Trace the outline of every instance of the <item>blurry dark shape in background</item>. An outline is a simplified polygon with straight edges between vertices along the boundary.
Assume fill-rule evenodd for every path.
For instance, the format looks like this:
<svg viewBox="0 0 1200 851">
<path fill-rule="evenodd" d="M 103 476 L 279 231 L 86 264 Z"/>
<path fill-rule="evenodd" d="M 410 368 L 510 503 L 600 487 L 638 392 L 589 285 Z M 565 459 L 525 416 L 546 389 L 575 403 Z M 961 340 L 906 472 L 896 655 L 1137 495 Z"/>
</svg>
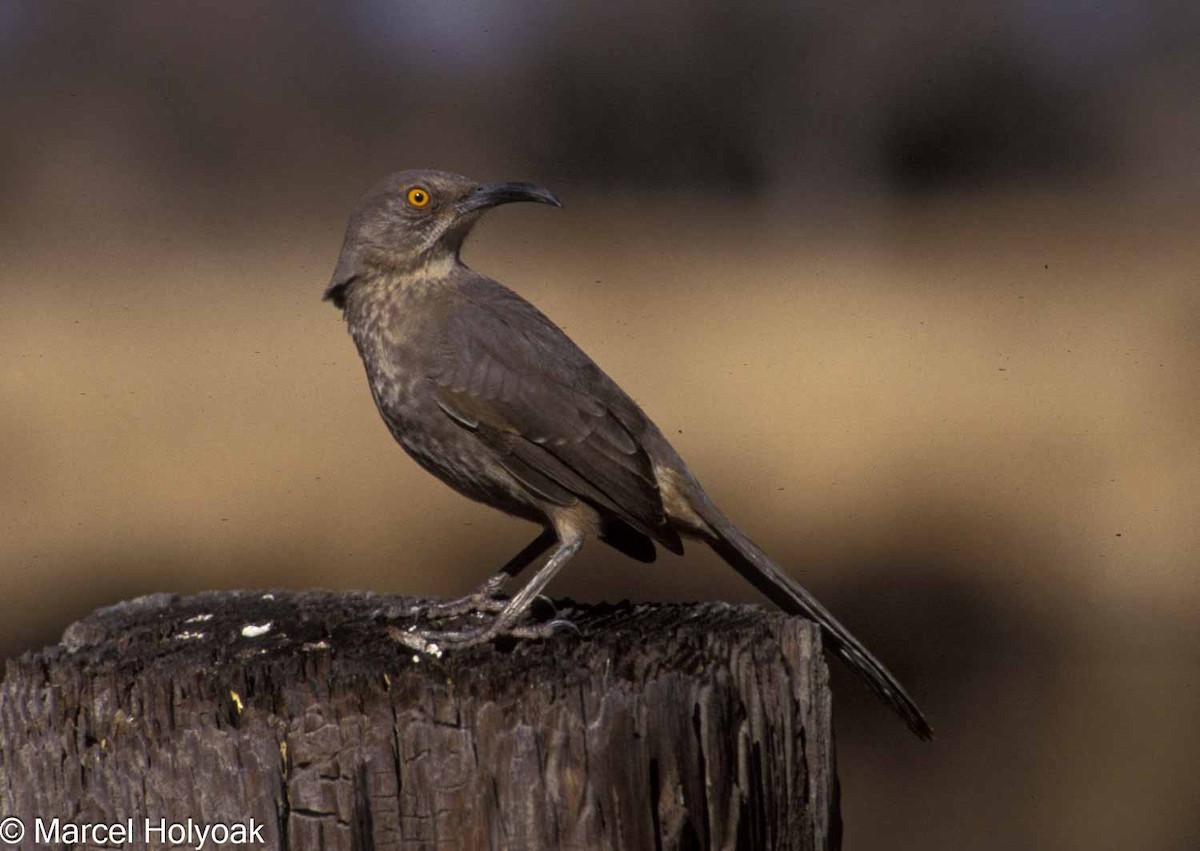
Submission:
<svg viewBox="0 0 1200 851">
<path fill-rule="evenodd" d="M 662 190 L 681 185 L 751 197 L 766 190 L 773 166 L 771 146 L 777 136 L 786 132 L 801 92 L 778 86 L 802 66 L 805 38 L 791 4 L 762 4 L 749 15 L 731 5 L 672 2 L 645 7 L 648 14 L 634 16 L 621 4 L 588 7 L 552 38 L 532 73 L 533 88 L 546 98 L 531 114 L 540 116 L 542 127 L 530 138 L 545 137 L 549 159 L 583 180 L 638 189 Z"/>
<path fill-rule="evenodd" d="M 664 190 L 684 184 L 712 192 L 781 193 L 803 186 L 871 193 L 961 189 L 1008 179 L 1070 181 L 1121 168 L 1128 144 L 1125 86 L 1134 75 L 1167 91 L 1183 88 L 1179 66 L 1194 68 L 1195 10 L 1155 14 L 1155 7 L 1041 10 L 1016 4 L 987 9 L 932 2 L 917 8 L 818 7 L 770 1 L 743 7 L 713 2 L 525 4 L 371 2 L 351 5 L 271 0 L 207 7 L 201 16 L 180 2 L 123 5 L 87 0 L 74 4 L 7 3 L 3 20 L 4 134 L 0 135 L 0 170 L 8 203 L 39 191 L 57 155 L 96 142 L 157 188 L 222 207 L 232 194 L 253 198 L 284 174 L 305 173 L 332 186 L 359 162 L 390 152 L 395 162 L 420 161 L 434 139 L 449 159 L 499 161 L 526 173 L 554 172 L 574 181 Z"/>
<path fill-rule="evenodd" d="M 1094 174 L 1101 160 L 1097 129 L 1091 123 L 1101 111 L 1087 101 L 1088 93 L 1073 95 L 1014 53 L 979 49 L 945 67 L 939 67 L 920 85 L 911 87 L 885 108 L 881 142 L 884 178 L 899 192 L 917 193 L 977 188 L 1011 181 L 1076 180 Z"/>
<path fill-rule="evenodd" d="M 532 179 L 563 197 L 565 211 L 508 211 L 485 224 L 467 247 L 467 262 L 517 288 L 561 323 L 666 429 L 721 506 L 828 604 L 909 686 L 940 735 L 923 749 L 834 668 L 848 848 L 1190 847 L 1200 833 L 1195 765 L 1200 761 L 1200 571 L 1200 407 L 1196 224 L 1200 219 L 1200 3 L 723 3 L 710 0 L 571 2 L 249 0 L 225 3 L 5 0 L 0 9 L 0 656 L 43 644 L 93 607 L 147 592 L 289 585 L 448 595 L 465 592 L 528 540 L 532 530 L 450 494 L 396 450 L 363 391 L 361 368 L 336 313 L 320 301 L 354 199 L 388 170 L 435 165 L 486 179 Z M 586 599 L 757 600 L 747 586 L 700 551 L 644 569 L 590 547 L 549 590 Z"/>
</svg>

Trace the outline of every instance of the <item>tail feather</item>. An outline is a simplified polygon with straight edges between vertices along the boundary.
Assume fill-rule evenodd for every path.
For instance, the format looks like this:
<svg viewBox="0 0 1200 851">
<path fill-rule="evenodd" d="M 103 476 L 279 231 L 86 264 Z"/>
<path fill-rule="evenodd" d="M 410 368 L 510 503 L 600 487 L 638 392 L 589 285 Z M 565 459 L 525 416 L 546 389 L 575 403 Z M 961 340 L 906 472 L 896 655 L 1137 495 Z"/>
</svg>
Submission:
<svg viewBox="0 0 1200 851">
<path fill-rule="evenodd" d="M 822 626 L 828 644 L 864 681 L 882 700 L 898 714 L 918 737 L 927 740 L 933 737 L 932 729 L 912 699 L 894 676 L 811 594 L 777 565 L 757 545 L 712 507 L 703 517 L 717 535 L 708 543 L 720 556 L 774 603 L 787 612 L 804 616 Z"/>
</svg>

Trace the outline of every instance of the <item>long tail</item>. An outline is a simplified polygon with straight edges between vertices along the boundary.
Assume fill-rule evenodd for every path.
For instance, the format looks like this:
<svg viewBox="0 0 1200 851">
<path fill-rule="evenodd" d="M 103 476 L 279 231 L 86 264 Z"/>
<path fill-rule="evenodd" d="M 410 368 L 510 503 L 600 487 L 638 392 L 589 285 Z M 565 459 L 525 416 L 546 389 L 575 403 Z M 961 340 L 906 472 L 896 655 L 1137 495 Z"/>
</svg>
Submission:
<svg viewBox="0 0 1200 851">
<path fill-rule="evenodd" d="M 877 695 L 898 714 L 918 737 L 927 741 L 933 737 L 932 729 L 914 702 L 897 680 L 817 599 L 777 565 L 756 545 L 718 511 L 707 499 L 703 518 L 718 535 L 708 543 L 714 550 L 762 593 L 786 612 L 804 616 L 818 623 L 823 629 L 829 646 L 838 653 Z"/>
</svg>

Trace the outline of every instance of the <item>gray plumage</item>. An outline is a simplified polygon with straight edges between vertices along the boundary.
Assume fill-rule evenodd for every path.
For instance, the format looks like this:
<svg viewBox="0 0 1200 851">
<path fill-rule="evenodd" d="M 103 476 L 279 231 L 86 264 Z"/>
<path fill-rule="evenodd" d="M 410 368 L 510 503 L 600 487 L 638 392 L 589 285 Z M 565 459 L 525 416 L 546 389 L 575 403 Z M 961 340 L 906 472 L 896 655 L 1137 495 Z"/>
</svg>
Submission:
<svg viewBox="0 0 1200 851">
<path fill-rule="evenodd" d="M 466 267 L 459 258 L 461 244 L 484 209 L 516 200 L 560 204 L 548 191 L 523 183 L 480 184 L 461 176 L 435 171 L 409 171 L 386 177 L 355 208 L 326 298 L 341 308 L 364 364 L 373 398 L 392 435 L 418 463 L 464 495 L 543 526 L 546 531 L 504 569 L 511 576 L 553 546 L 546 564 L 488 625 L 471 632 L 427 634 L 447 646 L 476 644 L 515 627 L 534 597 L 590 536 L 596 536 L 638 560 L 653 561 L 655 543 L 682 554 L 682 535 L 703 540 L 782 609 L 812 618 L 822 626 L 830 645 L 922 739 L 931 736 L 929 725 L 895 678 L 822 606 L 718 511 L 677 453 L 637 404 L 538 309 L 499 283 Z M 500 573 L 480 593 L 495 591 L 505 577 Z"/>
</svg>

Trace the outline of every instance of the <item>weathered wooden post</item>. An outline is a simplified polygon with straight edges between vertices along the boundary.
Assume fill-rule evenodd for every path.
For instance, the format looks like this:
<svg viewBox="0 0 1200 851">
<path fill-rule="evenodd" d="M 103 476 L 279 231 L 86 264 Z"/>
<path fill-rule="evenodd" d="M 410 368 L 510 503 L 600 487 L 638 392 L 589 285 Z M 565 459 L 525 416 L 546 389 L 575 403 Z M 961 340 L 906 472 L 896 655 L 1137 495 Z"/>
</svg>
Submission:
<svg viewBox="0 0 1200 851">
<path fill-rule="evenodd" d="M 115 847 L 113 832 L 132 831 L 120 848 L 163 847 L 190 830 L 181 846 L 194 848 L 205 829 L 208 849 L 234 844 L 271 849 L 784 849 L 834 849 L 840 834 L 827 674 L 816 629 L 806 621 L 745 606 L 573 606 L 564 612 L 580 629 L 544 641 L 506 642 L 438 657 L 415 653 L 393 638 L 414 600 L 370 594 L 272 591 L 150 596 L 102 610 L 69 628 L 60 644 L 9 662 L 0 693 L 0 819 L 0 840 L 14 838 L 17 818 L 25 837 L 11 846 L 31 849 L 55 830 L 58 846 Z"/>
</svg>

